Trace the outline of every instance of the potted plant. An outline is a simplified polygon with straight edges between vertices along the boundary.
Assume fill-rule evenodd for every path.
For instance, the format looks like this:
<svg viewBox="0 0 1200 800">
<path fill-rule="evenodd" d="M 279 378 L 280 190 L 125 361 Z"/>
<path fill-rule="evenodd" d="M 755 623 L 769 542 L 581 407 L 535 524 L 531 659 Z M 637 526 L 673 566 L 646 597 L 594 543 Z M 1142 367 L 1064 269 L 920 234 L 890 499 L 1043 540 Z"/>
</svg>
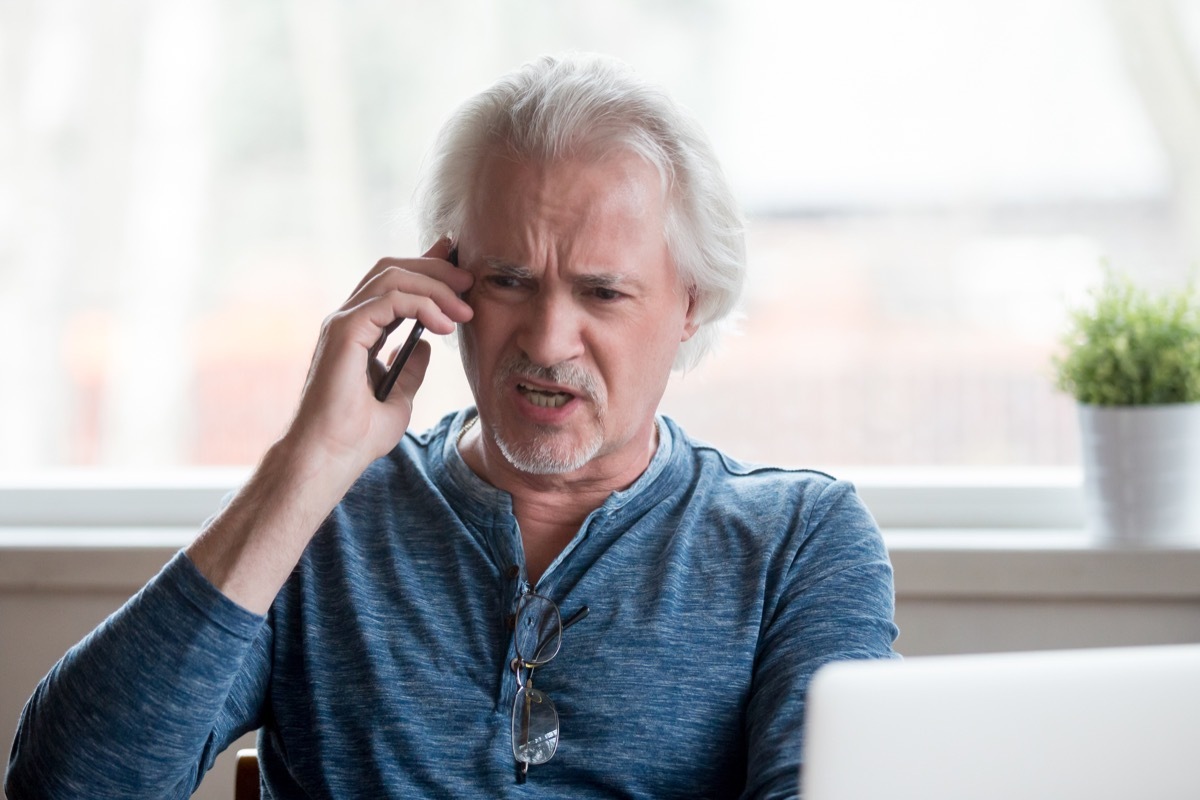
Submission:
<svg viewBox="0 0 1200 800">
<path fill-rule="evenodd" d="M 1084 475 L 1084 500 L 1088 526 L 1100 539 L 1113 544 L 1200 544 L 1200 302 L 1194 282 L 1181 291 L 1156 295 L 1137 287 L 1130 279 L 1110 272 L 1088 306 L 1074 312 L 1064 343 L 1064 353 L 1056 359 L 1058 386 L 1078 400 Z"/>
</svg>

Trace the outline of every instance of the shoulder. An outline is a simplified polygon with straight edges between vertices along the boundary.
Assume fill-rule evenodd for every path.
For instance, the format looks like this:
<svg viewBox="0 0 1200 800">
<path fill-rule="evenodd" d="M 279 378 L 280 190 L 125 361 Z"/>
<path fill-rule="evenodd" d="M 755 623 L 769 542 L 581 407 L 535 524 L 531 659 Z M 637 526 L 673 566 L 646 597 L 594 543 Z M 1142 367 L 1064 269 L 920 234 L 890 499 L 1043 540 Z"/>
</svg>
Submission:
<svg viewBox="0 0 1200 800">
<path fill-rule="evenodd" d="M 876 521 L 858 495 L 853 484 L 817 470 L 757 463 L 738 459 L 709 444 L 688 438 L 677 426 L 672 431 L 677 449 L 676 458 L 689 465 L 691 474 L 688 504 L 698 524 L 706 530 L 739 531 L 738 540 L 772 550 L 787 562 L 831 559 L 838 560 L 852 552 L 878 560 L 883 550 L 882 538 Z"/>
<path fill-rule="evenodd" d="M 766 464 L 738 458 L 715 446 L 689 436 L 675 423 L 669 420 L 676 449 L 676 457 L 688 463 L 698 486 L 718 497 L 745 504 L 765 504 L 770 507 L 801 504 L 807 507 L 834 506 L 845 502 L 848 497 L 857 501 L 853 485 L 823 471 L 807 468 Z"/>
</svg>

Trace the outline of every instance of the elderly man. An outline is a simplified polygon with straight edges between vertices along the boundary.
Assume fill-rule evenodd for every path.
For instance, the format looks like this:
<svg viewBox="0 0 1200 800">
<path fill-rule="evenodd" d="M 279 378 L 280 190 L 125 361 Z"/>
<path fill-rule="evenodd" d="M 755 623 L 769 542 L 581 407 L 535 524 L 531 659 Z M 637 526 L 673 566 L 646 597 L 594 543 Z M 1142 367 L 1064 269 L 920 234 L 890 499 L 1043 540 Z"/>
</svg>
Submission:
<svg viewBox="0 0 1200 800">
<path fill-rule="evenodd" d="M 226 508 L 145 589 L 66 656 L 39 686 L 24 714 L 6 783 L 10 797 L 186 797 L 228 742 L 257 727 L 264 786 L 272 797 L 782 797 L 797 792 L 805 691 L 814 669 L 834 659 L 890 657 L 894 638 L 891 571 L 876 526 L 850 487 L 820 473 L 743 464 L 688 436 L 657 409 L 671 369 L 696 362 L 737 299 L 745 259 L 738 213 L 706 139 L 673 102 L 606 58 L 573 57 L 529 63 L 465 104 L 444 128 L 423 186 L 425 255 L 379 262 L 324 327 L 295 419 Z M 439 335 L 459 329 L 462 360 L 476 403 L 420 436 L 404 433 L 431 351 L 422 341 L 384 401 L 376 398 L 375 344 L 396 318 L 414 318 Z"/>
</svg>

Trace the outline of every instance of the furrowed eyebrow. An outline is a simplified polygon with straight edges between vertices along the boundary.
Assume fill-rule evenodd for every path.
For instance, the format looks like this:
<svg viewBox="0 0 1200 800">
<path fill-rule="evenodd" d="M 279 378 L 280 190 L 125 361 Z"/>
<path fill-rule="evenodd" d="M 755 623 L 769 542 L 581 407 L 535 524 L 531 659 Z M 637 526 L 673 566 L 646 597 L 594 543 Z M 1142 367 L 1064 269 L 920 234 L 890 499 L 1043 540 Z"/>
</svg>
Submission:
<svg viewBox="0 0 1200 800">
<path fill-rule="evenodd" d="M 641 285 L 636 276 L 614 273 L 592 273 L 579 276 L 574 283 L 584 288 L 592 290 L 599 289 L 609 289 L 629 291 L 635 289 Z"/>
<path fill-rule="evenodd" d="M 614 288 L 624 282 L 621 277 L 617 275 L 600 273 L 601 274 L 589 274 L 580 276 L 575 282 L 587 288 Z"/>
<path fill-rule="evenodd" d="M 597 272 L 579 275 L 573 279 L 574 283 L 582 288 L 591 290 L 600 289 L 619 289 L 623 287 L 628 290 L 641 286 L 636 276 L 618 273 Z M 533 280 L 537 277 L 530 268 L 495 257 L 488 257 L 483 260 L 486 267 L 493 272 L 503 276 L 520 280 Z"/>
<path fill-rule="evenodd" d="M 533 279 L 533 273 L 529 268 L 521 266 L 497 258 L 489 257 L 484 259 L 485 265 L 490 269 L 505 276 L 525 280 Z"/>
</svg>

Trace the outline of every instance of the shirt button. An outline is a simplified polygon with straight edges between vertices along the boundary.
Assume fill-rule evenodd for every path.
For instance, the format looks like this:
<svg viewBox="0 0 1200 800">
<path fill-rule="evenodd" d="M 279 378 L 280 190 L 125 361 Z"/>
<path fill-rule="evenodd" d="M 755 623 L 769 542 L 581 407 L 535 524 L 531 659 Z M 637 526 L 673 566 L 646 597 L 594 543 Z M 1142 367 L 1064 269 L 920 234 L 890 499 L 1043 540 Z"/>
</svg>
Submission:
<svg viewBox="0 0 1200 800">
<path fill-rule="evenodd" d="M 516 614 L 511 614 L 506 617 L 505 623 L 508 630 L 515 630 L 515 626 Z"/>
<path fill-rule="evenodd" d="M 519 576 L 520 572 L 519 566 L 514 564 L 509 567 L 507 571 L 507 577 L 511 580 L 515 580 Z"/>
</svg>

